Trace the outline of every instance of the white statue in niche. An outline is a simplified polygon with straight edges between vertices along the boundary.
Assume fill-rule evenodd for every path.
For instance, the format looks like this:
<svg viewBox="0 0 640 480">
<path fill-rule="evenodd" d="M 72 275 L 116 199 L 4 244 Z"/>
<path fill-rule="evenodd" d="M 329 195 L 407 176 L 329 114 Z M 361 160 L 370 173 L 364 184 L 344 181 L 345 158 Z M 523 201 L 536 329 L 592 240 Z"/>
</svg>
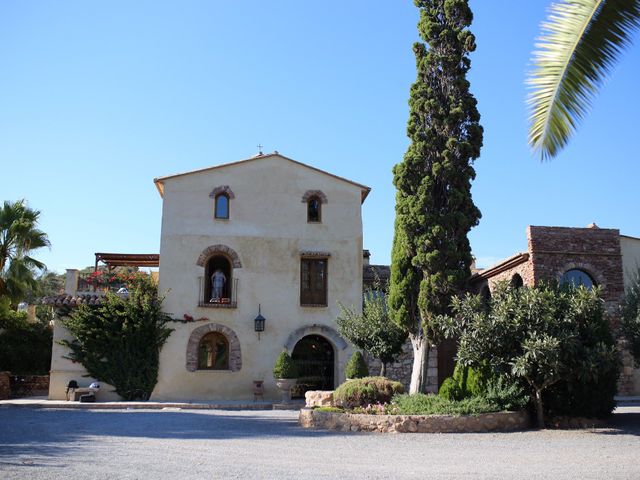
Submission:
<svg viewBox="0 0 640 480">
<path fill-rule="evenodd" d="M 217 302 L 222 298 L 223 292 L 224 287 L 227 280 L 225 274 L 220 269 L 216 269 L 211 277 L 211 283 L 212 287 L 211 296 L 210 302 Z"/>
</svg>

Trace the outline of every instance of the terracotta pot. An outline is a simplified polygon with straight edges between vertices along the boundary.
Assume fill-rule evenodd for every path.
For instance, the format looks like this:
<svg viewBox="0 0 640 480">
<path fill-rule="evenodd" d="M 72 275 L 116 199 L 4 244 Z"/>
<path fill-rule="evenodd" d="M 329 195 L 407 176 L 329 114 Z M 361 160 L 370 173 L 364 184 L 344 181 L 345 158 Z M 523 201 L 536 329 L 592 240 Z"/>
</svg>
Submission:
<svg viewBox="0 0 640 480">
<path fill-rule="evenodd" d="M 291 388 L 297 383 L 297 379 L 276 379 L 276 385 L 282 392 L 282 403 L 291 403 Z"/>
</svg>

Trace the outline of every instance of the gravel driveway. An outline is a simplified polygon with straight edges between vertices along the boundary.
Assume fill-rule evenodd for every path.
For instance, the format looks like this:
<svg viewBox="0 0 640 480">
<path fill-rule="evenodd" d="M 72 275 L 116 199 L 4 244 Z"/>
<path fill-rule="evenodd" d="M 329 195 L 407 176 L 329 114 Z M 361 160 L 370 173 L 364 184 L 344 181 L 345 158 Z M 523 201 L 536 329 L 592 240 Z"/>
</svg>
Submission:
<svg viewBox="0 0 640 480">
<path fill-rule="evenodd" d="M 619 409 L 611 429 L 584 431 L 553 430 L 495 434 L 371 434 L 326 432 L 301 429 L 297 424 L 297 412 L 275 411 L 115 410 L 64 410 L 0 407 L 0 479 L 225 479 L 272 478 L 276 479 L 359 478 L 399 479 L 404 478 L 521 478 L 640 479 L 640 407 L 626 407 Z"/>
</svg>

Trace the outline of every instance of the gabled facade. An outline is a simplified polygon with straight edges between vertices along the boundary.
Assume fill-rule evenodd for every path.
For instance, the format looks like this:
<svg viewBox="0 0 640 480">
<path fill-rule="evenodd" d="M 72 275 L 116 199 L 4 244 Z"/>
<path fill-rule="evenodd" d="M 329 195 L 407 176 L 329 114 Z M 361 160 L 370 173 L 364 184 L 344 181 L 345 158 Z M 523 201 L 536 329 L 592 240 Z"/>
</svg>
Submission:
<svg viewBox="0 0 640 480">
<path fill-rule="evenodd" d="M 370 189 L 274 153 L 208 169 L 155 179 L 163 200 L 159 288 L 165 295 L 164 307 L 174 318 L 187 320 L 173 325 L 174 330 L 161 352 L 159 378 L 151 400 L 252 399 L 254 381 L 264 381 L 265 399 L 277 399 L 279 394 L 271 372 L 276 356 L 284 349 L 293 355 L 303 371 L 298 394 L 309 388 L 332 388 L 344 380 L 344 365 L 353 350 L 336 332 L 335 320 L 339 312 L 338 303 L 360 306 L 362 291 L 362 232 L 361 205 Z M 265 317 L 264 331 L 256 332 L 256 316 Z"/>
</svg>

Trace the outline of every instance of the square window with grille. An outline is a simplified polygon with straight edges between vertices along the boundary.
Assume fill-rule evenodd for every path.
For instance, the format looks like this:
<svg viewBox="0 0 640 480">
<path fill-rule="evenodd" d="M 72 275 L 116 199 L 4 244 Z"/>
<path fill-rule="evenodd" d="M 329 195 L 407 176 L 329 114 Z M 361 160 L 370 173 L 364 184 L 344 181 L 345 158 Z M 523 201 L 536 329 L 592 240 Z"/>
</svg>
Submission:
<svg viewBox="0 0 640 480">
<path fill-rule="evenodd" d="M 313 259 L 303 258 L 301 261 L 300 300 L 302 306 L 327 306 L 327 272 L 328 262 L 326 258 L 318 259 Z"/>
</svg>

